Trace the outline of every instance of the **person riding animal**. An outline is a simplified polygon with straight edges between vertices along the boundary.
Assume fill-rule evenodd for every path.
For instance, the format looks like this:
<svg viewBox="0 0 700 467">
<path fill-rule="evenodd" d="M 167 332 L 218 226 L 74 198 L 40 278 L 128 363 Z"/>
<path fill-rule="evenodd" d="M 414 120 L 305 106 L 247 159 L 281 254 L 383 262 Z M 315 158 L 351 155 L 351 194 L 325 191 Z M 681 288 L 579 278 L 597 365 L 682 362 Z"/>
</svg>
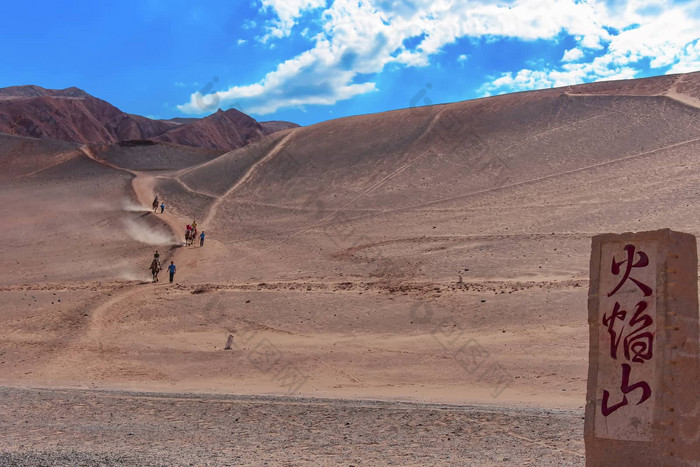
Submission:
<svg viewBox="0 0 700 467">
<path fill-rule="evenodd" d="M 186 246 L 187 246 L 191 245 L 194 241 L 195 237 L 195 232 L 192 230 L 187 230 L 185 233 L 185 242 Z"/>
<path fill-rule="evenodd" d="M 160 263 L 159 259 L 154 255 L 154 258 L 149 268 L 151 270 L 152 274 L 152 282 L 154 283 L 158 282 L 158 274 L 161 269 L 162 269 Z"/>
</svg>

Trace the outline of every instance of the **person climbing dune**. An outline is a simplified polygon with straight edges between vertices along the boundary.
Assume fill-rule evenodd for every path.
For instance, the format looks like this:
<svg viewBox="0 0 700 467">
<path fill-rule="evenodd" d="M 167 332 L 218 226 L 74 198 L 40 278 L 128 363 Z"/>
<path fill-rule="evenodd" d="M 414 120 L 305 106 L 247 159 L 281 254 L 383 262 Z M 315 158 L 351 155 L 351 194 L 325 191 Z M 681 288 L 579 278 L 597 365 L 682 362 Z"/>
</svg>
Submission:
<svg viewBox="0 0 700 467">
<path fill-rule="evenodd" d="M 171 263 L 168 267 L 170 283 L 173 283 L 174 277 L 176 270 L 176 266 L 175 266 L 173 261 L 171 261 Z"/>
</svg>

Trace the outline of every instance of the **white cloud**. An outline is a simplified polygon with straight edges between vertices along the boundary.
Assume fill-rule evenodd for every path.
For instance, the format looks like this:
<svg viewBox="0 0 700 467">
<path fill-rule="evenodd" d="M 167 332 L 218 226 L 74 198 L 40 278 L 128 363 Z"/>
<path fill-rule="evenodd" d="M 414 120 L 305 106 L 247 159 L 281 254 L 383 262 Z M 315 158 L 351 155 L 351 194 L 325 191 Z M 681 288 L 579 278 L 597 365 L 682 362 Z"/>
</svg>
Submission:
<svg viewBox="0 0 700 467">
<path fill-rule="evenodd" d="M 696 71 L 700 71 L 700 40 L 696 40 L 695 42 L 687 45 L 680 54 L 679 61 L 672 66 L 667 73 L 684 73 Z"/>
<path fill-rule="evenodd" d="M 589 61 L 582 63 L 566 63 L 579 61 L 585 54 L 577 48 L 566 51 L 562 60 L 565 64 L 557 68 L 551 66 L 540 70 L 523 69 L 516 73 L 508 72 L 481 87 L 480 92 L 485 95 L 602 80 L 629 79 L 638 76 L 643 62 L 648 59 L 650 68 L 670 67 L 669 73 L 694 71 L 700 69 L 700 60 L 698 56 L 698 37 L 700 33 L 700 18 L 692 16 L 689 4 L 678 4 L 665 0 L 654 1 L 630 0 L 626 2 L 615 2 L 615 8 L 608 10 L 602 2 L 595 7 L 597 18 L 594 22 L 620 32 L 606 35 L 584 35 L 579 37 L 579 46 L 591 49 L 605 45 L 608 50 Z"/>
<path fill-rule="evenodd" d="M 239 45 L 245 45 L 247 42 L 247 40 L 245 39 L 238 39 L 237 44 L 237 45 L 241 46 Z"/>
<path fill-rule="evenodd" d="M 263 10 L 271 10 L 276 14 L 277 19 L 272 21 L 267 27 L 267 34 L 261 39 L 264 43 L 271 38 L 281 38 L 289 35 L 298 18 L 305 12 L 312 9 L 324 7 L 326 4 L 326 0 L 261 0 Z"/>
<path fill-rule="evenodd" d="M 515 92 L 523 90 L 548 88 L 566 86 L 579 83 L 587 76 L 587 71 L 585 67 L 581 66 L 574 66 L 564 70 L 534 70 L 524 69 L 519 71 L 515 74 L 511 72 L 506 73 L 481 88 L 482 95 L 490 95 L 496 93 L 511 92 Z"/>
<path fill-rule="evenodd" d="M 236 104 L 246 112 L 262 115 L 274 112 L 280 108 L 319 104 L 330 104 L 378 89 L 371 78 L 390 64 L 406 67 L 428 66 L 433 56 L 461 38 L 515 38 L 521 40 L 556 40 L 563 33 L 576 37 L 577 45 L 565 53 L 560 65 L 544 64 L 540 70 L 514 70 L 495 79 L 480 90 L 485 94 L 571 84 L 592 80 L 634 76 L 640 60 L 649 59 L 653 67 L 670 66 L 674 69 L 687 69 L 697 65 L 697 41 L 700 21 L 688 13 L 689 5 L 677 5 L 668 0 L 630 0 L 617 2 L 565 0 L 484 0 L 469 2 L 458 0 L 335 0 L 327 4 L 326 0 L 260 0 L 264 10 L 274 13 L 275 18 L 265 24 L 267 47 L 273 46 L 279 38 L 302 34 L 313 44 L 309 49 L 281 63 L 257 83 L 236 86 L 210 95 L 193 94 L 189 102 L 177 107 L 184 112 L 198 114 Z M 322 28 L 310 34 L 307 28 L 299 32 L 293 28 L 301 19 L 311 17 Z M 584 49 L 590 50 L 594 58 L 580 64 L 585 55 Z"/>
<path fill-rule="evenodd" d="M 578 48 L 574 48 L 569 50 L 565 51 L 564 55 L 562 59 L 562 62 L 574 62 L 579 60 L 583 58 L 584 54 L 582 50 Z"/>
</svg>

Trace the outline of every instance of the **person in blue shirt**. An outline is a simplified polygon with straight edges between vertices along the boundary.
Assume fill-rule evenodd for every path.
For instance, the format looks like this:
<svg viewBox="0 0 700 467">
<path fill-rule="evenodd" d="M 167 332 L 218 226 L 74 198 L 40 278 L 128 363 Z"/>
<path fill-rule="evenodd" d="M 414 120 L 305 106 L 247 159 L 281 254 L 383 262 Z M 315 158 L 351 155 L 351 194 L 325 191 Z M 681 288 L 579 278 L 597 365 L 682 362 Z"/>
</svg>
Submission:
<svg viewBox="0 0 700 467">
<path fill-rule="evenodd" d="M 202 247 L 204 243 L 205 237 L 205 233 L 203 230 L 200 235 L 200 247 Z"/>
<path fill-rule="evenodd" d="M 164 203 L 161 203 L 160 208 L 161 209 L 161 213 L 165 212 L 164 211 L 165 206 Z"/>
<path fill-rule="evenodd" d="M 173 283 L 174 276 L 176 271 L 176 265 L 175 267 L 174 262 L 171 261 L 171 263 L 168 267 L 168 269 L 170 276 L 170 283 Z"/>
</svg>

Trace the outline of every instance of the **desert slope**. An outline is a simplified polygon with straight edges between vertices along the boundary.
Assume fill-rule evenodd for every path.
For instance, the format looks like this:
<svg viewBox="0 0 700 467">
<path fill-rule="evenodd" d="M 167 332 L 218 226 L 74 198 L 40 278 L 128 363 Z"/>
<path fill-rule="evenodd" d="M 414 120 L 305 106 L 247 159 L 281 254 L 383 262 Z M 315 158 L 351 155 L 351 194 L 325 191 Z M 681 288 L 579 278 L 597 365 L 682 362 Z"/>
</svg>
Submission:
<svg viewBox="0 0 700 467">
<path fill-rule="evenodd" d="M 92 387 L 248 394 L 286 394 L 338 398 L 371 398 L 580 408 L 584 402 L 588 342 L 586 300 L 590 236 L 602 232 L 672 228 L 699 235 L 700 111 L 693 103 L 700 89 L 700 73 L 545 90 L 334 120 L 308 127 L 285 129 L 217 157 L 146 170 L 161 163 L 157 152 L 143 151 L 138 166 L 82 148 L 69 148 L 55 161 L 28 146 L 22 156 L 36 161 L 39 172 L 13 162 L 18 178 L 3 183 L 2 206 L 18 226 L 8 243 L 11 254 L 0 258 L 0 293 L 7 304 L 0 316 L 5 333 L 0 338 L 0 384 Z M 121 271 L 132 267 L 140 280 L 156 247 L 177 264 L 176 284 L 128 282 Z M 194 218 L 207 234 L 205 246 L 181 247 L 183 226 Z M 168 206 L 163 215 L 118 207 L 121 198 L 146 206 L 157 192 Z M 232 351 L 222 350 L 228 336 L 234 335 Z M 162 245 L 146 234 L 163 232 Z M 22 262 L 21 274 L 12 273 L 16 261 Z"/>
<path fill-rule="evenodd" d="M 548 220 L 561 206 L 556 201 L 571 194 L 567 183 L 560 193 L 540 196 L 541 187 L 578 177 L 609 172 L 616 173 L 623 167 L 633 167 L 631 174 L 641 170 L 641 162 L 654 168 L 662 178 L 672 170 L 666 158 L 691 157 L 698 139 L 698 109 L 663 95 L 661 87 L 652 95 L 633 95 L 641 84 L 621 82 L 615 95 L 575 95 L 576 88 L 539 91 L 332 121 L 285 133 L 283 143 L 270 158 L 271 144 L 251 146 L 242 152 L 232 152 L 179 176 L 193 190 L 222 198 L 212 218 L 221 235 L 236 240 L 236 244 L 262 242 L 285 243 L 292 234 L 291 244 L 316 235 L 337 236 L 345 229 L 350 237 L 375 237 L 378 223 L 394 233 L 371 240 L 396 241 L 396 237 L 423 238 L 425 243 L 436 237 L 455 241 L 459 236 L 489 233 L 506 236 L 574 230 L 586 236 L 607 228 L 656 226 L 638 217 L 621 216 L 616 222 L 594 223 L 583 229 L 577 215 L 562 219 L 550 226 Z M 581 213 L 602 206 L 592 199 L 589 205 L 576 206 L 575 197 L 591 198 L 596 194 L 588 189 L 576 193 L 570 207 Z M 525 219 L 516 215 L 523 206 L 537 213 L 538 221 L 525 225 Z M 616 184 L 611 189 L 640 189 L 649 179 L 642 179 L 633 184 Z M 444 229 L 437 228 L 435 216 L 446 216 L 453 222 Z M 698 74 L 665 79 L 670 84 L 680 79 L 698 82 Z M 440 275 L 454 278 L 460 268 L 456 263 Z M 320 253 L 314 261 L 334 263 L 336 259 Z M 490 203 L 497 203 L 502 214 L 489 216 Z M 249 182 L 229 191 L 251 169 Z M 684 220 L 684 216 L 666 219 L 669 223 Z M 673 201 L 665 208 L 673 211 Z"/>
</svg>

